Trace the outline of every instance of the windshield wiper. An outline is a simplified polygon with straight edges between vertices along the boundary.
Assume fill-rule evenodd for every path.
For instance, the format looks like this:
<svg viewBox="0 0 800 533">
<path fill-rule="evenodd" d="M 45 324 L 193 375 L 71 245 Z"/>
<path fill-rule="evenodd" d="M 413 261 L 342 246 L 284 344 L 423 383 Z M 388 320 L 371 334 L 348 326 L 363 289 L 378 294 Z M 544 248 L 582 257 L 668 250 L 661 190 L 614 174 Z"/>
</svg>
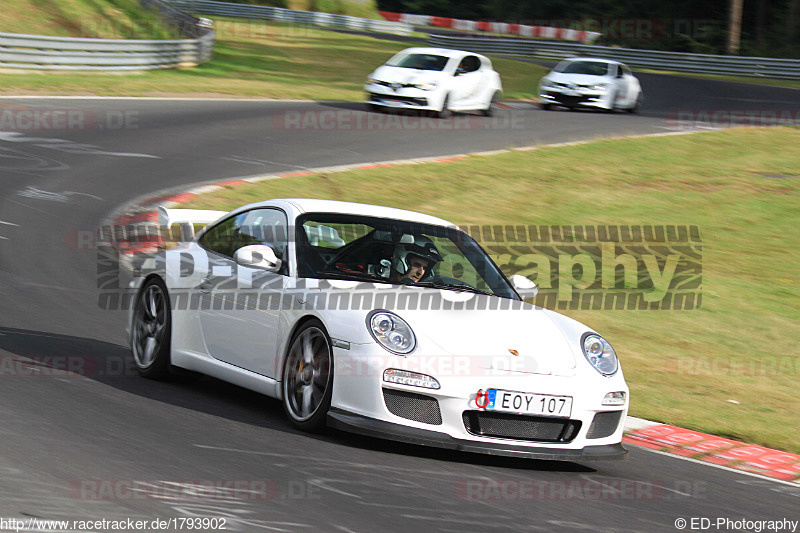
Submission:
<svg viewBox="0 0 800 533">
<path fill-rule="evenodd" d="M 422 281 L 415 284 L 415 286 L 421 286 L 439 289 L 446 289 L 461 292 L 469 292 L 477 294 L 481 294 L 494 296 L 493 293 L 481 290 L 468 285 L 455 284 L 439 282 Z"/>
</svg>

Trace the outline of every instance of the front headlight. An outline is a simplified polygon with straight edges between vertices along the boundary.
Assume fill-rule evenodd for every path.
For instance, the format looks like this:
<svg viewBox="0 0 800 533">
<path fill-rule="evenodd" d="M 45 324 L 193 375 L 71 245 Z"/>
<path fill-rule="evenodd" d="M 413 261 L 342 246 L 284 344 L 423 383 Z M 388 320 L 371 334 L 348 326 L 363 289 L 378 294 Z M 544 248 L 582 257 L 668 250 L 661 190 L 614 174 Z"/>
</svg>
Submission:
<svg viewBox="0 0 800 533">
<path fill-rule="evenodd" d="M 384 310 L 375 310 L 368 314 L 366 322 L 368 330 L 374 339 L 382 346 L 390 352 L 398 354 L 405 355 L 413 351 L 416 345 L 416 340 L 413 332 L 409 325 L 401 318 L 395 314 Z"/>
<path fill-rule="evenodd" d="M 604 376 L 610 376 L 616 373 L 619 367 L 617 356 L 614 350 L 608 342 L 602 337 L 595 333 L 585 333 L 581 339 L 581 348 L 586 358 L 593 367 Z"/>
<path fill-rule="evenodd" d="M 555 86 L 550 80 L 545 78 L 540 81 L 540 86 L 544 88 L 545 87 L 555 87 Z"/>
<path fill-rule="evenodd" d="M 427 91 L 434 90 L 438 87 L 436 82 L 428 82 L 426 83 L 419 83 L 414 85 L 414 87 L 423 90 Z"/>
<path fill-rule="evenodd" d="M 607 90 L 608 86 L 608 84 L 602 83 L 591 86 L 592 91 L 593 90 L 602 92 Z"/>
<path fill-rule="evenodd" d="M 378 84 L 381 82 L 378 79 L 370 76 L 371 77 L 367 77 L 366 82 L 368 84 Z"/>
</svg>

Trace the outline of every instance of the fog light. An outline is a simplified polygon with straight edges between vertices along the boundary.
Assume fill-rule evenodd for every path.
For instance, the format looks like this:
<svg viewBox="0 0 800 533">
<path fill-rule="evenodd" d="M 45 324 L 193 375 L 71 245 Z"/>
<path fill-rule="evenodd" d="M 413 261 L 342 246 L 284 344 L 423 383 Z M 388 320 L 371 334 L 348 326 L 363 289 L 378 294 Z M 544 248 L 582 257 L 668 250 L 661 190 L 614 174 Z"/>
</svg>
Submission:
<svg viewBox="0 0 800 533">
<path fill-rule="evenodd" d="M 387 382 L 413 386 L 431 389 L 440 389 L 440 384 L 436 379 L 427 375 L 409 371 L 397 369 L 388 369 L 384 371 L 383 380 Z"/>
<path fill-rule="evenodd" d="M 607 393 L 604 397 L 602 403 L 603 406 L 621 406 L 625 405 L 626 401 L 626 392 L 621 391 Z"/>
</svg>

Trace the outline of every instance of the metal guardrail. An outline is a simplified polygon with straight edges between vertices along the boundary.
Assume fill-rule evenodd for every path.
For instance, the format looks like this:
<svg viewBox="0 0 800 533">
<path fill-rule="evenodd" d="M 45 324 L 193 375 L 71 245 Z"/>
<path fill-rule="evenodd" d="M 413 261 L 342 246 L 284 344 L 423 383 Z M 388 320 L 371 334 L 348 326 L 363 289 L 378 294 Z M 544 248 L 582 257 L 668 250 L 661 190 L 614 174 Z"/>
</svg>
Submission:
<svg viewBox="0 0 800 533">
<path fill-rule="evenodd" d="M 214 31 L 196 39 L 174 40 L 137 40 L 74 38 L 0 33 L 0 67 L 5 68 L 52 70 L 143 70 L 197 65 L 211 59 L 213 53 Z"/>
<path fill-rule="evenodd" d="M 800 80 L 800 60 L 753 57 L 721 56 L 714 55 L 642 50 L 599 46 L 557 41 L 490 38 L 457 37 L 442 35 L 430 35 L 428 41 L 431 46 L 460 49 L 482 53 L 557 58 L 581 56 L 600 57 L 621 61 L 633 67 L 680 72 L 767 78 L 773 79 Z"/>
<path fill-rule="evenodd" d="M 380 20 L 367 19 L 349 16 L 318 12 L 309 12 L 266 6 L 233 3 L 208 0 L 164 0 L 182 11 L 191 13 L 239 18 L 270 20 L 300 24 L 324 26 L 355 30 L 381 32 L 402 35 L 409 35 L 413 32 L 413 28 L 410 24 Z"/>
</svg>

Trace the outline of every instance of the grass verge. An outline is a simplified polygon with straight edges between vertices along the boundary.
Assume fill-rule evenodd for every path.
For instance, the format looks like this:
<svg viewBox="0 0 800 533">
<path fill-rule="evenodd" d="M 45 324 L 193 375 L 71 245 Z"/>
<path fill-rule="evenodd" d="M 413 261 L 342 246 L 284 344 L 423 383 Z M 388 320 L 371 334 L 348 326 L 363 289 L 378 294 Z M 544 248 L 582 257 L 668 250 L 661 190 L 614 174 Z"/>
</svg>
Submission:
<svg viewBox="0 0 800 533">
<path fill-rule="evenodd" d="M 0 32 L 69 37 L 99 38 L 154 39 L 169 39 L 180 38 L 180 33 L 163 21 L 158 12 L 141 6 L 138 0 L 60 0 L 56 2 L 48 0 L 15 0 L 3 6 L 4 15 L 0 20 Z"/>
<path fill-rule="evenodd" d="M 187 207 L 225 209 L 273 197 L 314 197 L 388 205 L 436 215 L 465 226 L 490 224 L 539 225 L 697 224 L 702 232 L 702 307 L 686 311 L 563 311 L 606 335 L 620 355 L 632 393 L 632 415 L 800 453 L 800 429 L 796 423 L 800 405 L 796 387 L 800 366 L 796 348 L 800 294 L 799 253 L 794 244 L 800 241 L 800 151 L 800 128 L 753 128 L 680 136 L 599 141 L 569 147 L 544 147 L 534 151 L 470 157 L 457 162 L 383 168 L 287 178 L 221 190 L 195 198 Z"/>
<path fill-rule="evenodd" d="M 165 70 L 123 75 L 111 73 L 28 72 L 0 73 L 0 94 L 40 94 L 130 96 L 168 96 L 179 95 L 358 101 L 363 99 L 363 85 L 366 75 L 398 51 L 412 44 L 330 31 L 307 26 L 252 20 L 218 19 L 216 25 L 218 39 L 213 60 L 194 68 L 182 70 Z M 547 70 L 543 67 L 505 59 L 495 59 L 493 64 L 502 77 L 506 98 L 533 98 L 538 80 Z"/>
</svg>

